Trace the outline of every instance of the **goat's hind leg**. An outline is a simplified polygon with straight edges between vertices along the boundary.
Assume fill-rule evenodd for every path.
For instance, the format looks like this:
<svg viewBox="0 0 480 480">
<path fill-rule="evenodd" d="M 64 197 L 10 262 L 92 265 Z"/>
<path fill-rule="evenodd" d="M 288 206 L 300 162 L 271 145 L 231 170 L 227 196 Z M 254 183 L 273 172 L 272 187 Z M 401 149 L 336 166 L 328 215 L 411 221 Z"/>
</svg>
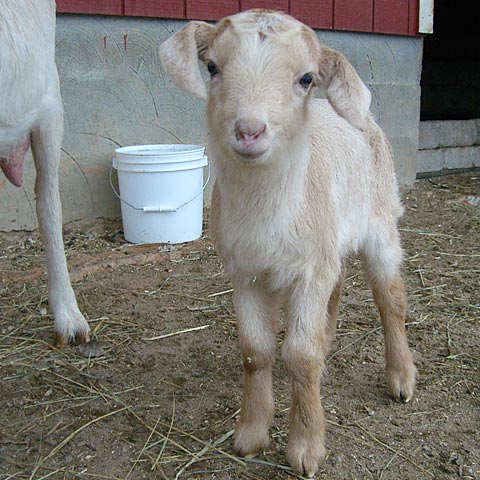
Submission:
<svg viewBox="0 0 480 480">
<path fill-rule="evenodd" d="M 384 331 L 386 370 L 389 393 L 396 399 L 405 402 L 409 402 L 414 394 L 416 371 L 408 344 L 405 327 L 406 299 L 404 282 L 400 272 L 402 253 L 397 229 L 393 226 L 385 226 L 376 230 L 372 229 L 369 242 L 363 253 L 368 277 L 373 293 L 375 302 L 380 314 Z"/>
<path fill-rule="evenodd" d="M 234 449 L 240 455 L 250 457 L 266 449 L 269 445 L 269 438 L 268 431 L 273 417 L 274 405 L 272 386 L 272 366 L 274 362 L 277 325 L 279 313 L 279 307 L 276 297 L 268 294 L 263 288 L 260 280 L 253 282 L 248 279 L 234 279 L 234 299 L 240 347 L 242 352 L 244 372 L 244 384 L 243 397 L 241 405 L 240 419 L 236 427 L 234 437 Z"/>
<path fill-rule="evenodd" d="M 59 181 L 58 174 L 63 126 L 63 115 L 60 99 L 57 106 L 50 111 L 33 130 L 31 134 L 31 145 L 36 167 L 36 178 L 37 214 L 46 254 L 49 294 L 49 306 L 54 316 L 54 320 L 56 336 L 56 344 L 62 346 L 73 340 L 81 343 L 89 341 L 89 325 L 80 311 L 71 285 L 67 267 L 62 234 L 62 215 L 59 191 Z"/>
</svg>

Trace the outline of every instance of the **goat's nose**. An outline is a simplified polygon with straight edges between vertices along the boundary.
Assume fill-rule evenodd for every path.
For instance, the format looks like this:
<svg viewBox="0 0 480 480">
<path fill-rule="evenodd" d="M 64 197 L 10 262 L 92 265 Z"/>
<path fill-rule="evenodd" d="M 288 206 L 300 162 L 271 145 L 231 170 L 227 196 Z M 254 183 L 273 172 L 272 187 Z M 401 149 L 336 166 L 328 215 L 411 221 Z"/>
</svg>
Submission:
<svg viewBox="0 0 480 480">
<path fill-rule="evenodd" d="M 235 126 L 235 132 L 237 140 L 250 141 L 250 142 L 254 141 L 263 134 L 266 130 L 266 124 L 264 121 L 256 119 L 241 119 L 236 121 Z"/>
</svg>

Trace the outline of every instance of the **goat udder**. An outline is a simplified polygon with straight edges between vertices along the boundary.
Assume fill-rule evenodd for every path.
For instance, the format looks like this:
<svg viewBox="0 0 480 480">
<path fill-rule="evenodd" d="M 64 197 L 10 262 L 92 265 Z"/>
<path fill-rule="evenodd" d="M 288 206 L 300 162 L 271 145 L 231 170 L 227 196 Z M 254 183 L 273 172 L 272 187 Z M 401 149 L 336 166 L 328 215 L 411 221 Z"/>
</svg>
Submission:
<svg viewBox="0 0 480 480">
<path fill-rule="evenodd" d="M 9 181 L 14 185 L 18 187 L 21 187 L 23 183 L 23 164 L 25 156 L 30 144 L 29 139 L 24 142 L 19 144 L 11 151 L 7 157 L 0 157 L 0 165 L 4 173 Z"/>
</svg>

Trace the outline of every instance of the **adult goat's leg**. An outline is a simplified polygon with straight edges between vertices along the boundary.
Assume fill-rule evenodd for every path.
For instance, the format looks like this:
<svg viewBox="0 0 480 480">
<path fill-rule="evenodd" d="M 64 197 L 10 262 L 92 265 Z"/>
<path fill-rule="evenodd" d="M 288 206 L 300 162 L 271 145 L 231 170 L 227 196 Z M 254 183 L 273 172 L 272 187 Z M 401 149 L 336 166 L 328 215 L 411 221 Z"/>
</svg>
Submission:
<svg viewBox="0 0 480 480">
<path fill-rule="evenodd" d="M 63 131 L 63 117 L 60 99 L 58 103 L 55 109 L 38 124 L 31 134 L 31 145 L 36 167 L 36 178 L 37 214 L 46 254 L 49 292 L 49 306 L 54 316 L 56 339 L 57 345 L 64 345 L 71 340 L 79 342 L 85 342 L 89 340 L 89 325 L 79 310 L 71 284 L 67 268 L 62 235 L 62 215 L 59 191 L 59 183 L 58 174 L 61 143 Z"/>
<path fill-rule="evenodd" d="M 276 340 L 275 336 L 276 332 L 279 312 L 276 298 L 264 290 L 261 280 L 253 281 L 249 279 L 237 279 L 233 281 L 234 287 L 234 299 L 240 346 L 243 358 L 244 378 L 244 387 L 241 408 L 240 419 L 236 427 L 234 437 L 234 447 L 237 453 L 243 456 L 252 456 L 267 448 L 269 444 L 268 430 L 273 417 L 274 403 L 272 388 L 272 366 L 274 361 Z"/>
</svg>

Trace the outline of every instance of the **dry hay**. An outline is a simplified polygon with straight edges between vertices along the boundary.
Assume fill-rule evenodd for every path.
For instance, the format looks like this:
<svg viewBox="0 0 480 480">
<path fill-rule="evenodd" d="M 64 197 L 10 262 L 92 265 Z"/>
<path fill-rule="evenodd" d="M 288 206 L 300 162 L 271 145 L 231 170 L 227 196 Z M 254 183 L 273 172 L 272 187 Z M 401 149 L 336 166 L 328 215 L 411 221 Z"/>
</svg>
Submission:
<svg viewBox="0 0 480 480">
<path fill-rule="evenodd" d="M 48 315 L 42 245 L 37 232 L 0 234 L 0 334 L 1 403 L 0 416 L 0 479 L 177 479 L 280 479 L 297 478 L 284 461 L 289 401 L 289 381 L 279 357 L 274 370 L 277 411 L 271 431 L 272 448 L 253 460 L 234 456 L 231 439 L 240 401 L 242 379 L 230 287 L 207 237 L 179 247 L 124 245 L 118 222 L 70 223 L 64 234 L 77 298 L 105 352 L 103 356 L 85 359 L 74 347 L 59 351 L 52 344 L 52 318 Z M 408 333 L 420 374 L 415 399 L 408 405 L 395 404 L 385 393 L 382 340 L 378 316 L 356 260 L 352 258 L 342 300 L 338 333 L 321 389 L 327 420 L 327 459 L 317 478 L 416 479 L 480 478 L 478 379 L 480 219 L 479 206 L 470 200 L 480 196 L 480 175 L 467 174 L 435 180 L 422 180 L 404 191 L 406 211 L 401 227 L 406 254 L 405 270 L 409 295 Z"/>
</svg>

